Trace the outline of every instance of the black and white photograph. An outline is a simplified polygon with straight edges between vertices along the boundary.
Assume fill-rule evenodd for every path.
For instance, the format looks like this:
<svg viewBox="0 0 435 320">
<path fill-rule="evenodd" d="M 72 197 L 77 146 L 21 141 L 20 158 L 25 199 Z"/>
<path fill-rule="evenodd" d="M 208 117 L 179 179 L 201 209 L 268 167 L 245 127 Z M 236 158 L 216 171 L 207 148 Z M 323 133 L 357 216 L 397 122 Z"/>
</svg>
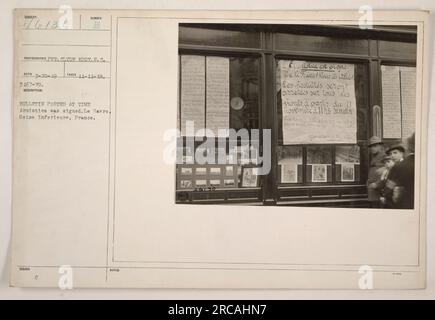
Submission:
<svg viewBox="0 0 435 320">
<path fill-rule="evenodd" d="M 312 182 L 327 182 L 327 165 L 323 164 L 312 164 Z"/>
<path fill-rule="evenodd" d="M 285 164 L 281 164 L 281 182 L 286 183 L 296 183 L 298 180 L 298 164 L 296 163 L 289 163 Z"/>
<path fill-rule="evenodd" d="M 0 241 L 4 245 L 2 282 L 13 287 L 11 293 L 44 298 L 53 289 L 79 291 L 52 291 L 53 295 L 73 298 L 88 290 L 89 297 L 110 288 L 147 296 L 154 290 L 158 299 L 170 291 L 187 298 L 213 293 L 229 301 L 248 293 L 254 297 L 281 298 L 294 289 L 293 298 L 336 294 L 348 297 L 375 298 L 397 289 L 424 297 L 433 275 L 430 239 L 434 238 L 425 213 L 432 212 L 433 167 L 428 160 L 433 154 L 429 107 L 435 100 L 431 78 L 433 50 L 429 10 L 380 10 L 365 6 L 338 10 L 306 9 L 265 10 L 252 8 L 237 10 L 178 10 L 110 9 L 72 8 L 71 16 L 58 8 L 9 8 L 9 19 L 4 22 L 9 37 L 5 73 L 9 79 L 2 110 L 8 111 L 10 142 L 12 147 L 7 155 L 11 178 L 5 203 L 11 208 L 8 220 L 0 224 L 9 234 Z M 254 304 L 223 303 L 226 313 L 214 314 L 211 303 L 192 317 L 236 316 L 232 308 L 251 309 Z M 195 310 L 185 304 L 164 311 L 166 317 L 190 316 L 180 310 Z M 242 317 L 256 316 L 245 312 Z"/>
<path fill-rule="evenodd" d="M 259 170 L 255 167 L 243 167 L 242 170 L 242 187 L 257 187 L 258 183 L 258 177 L 257 170 Z"/>
<path fill-rule="evenodd" d="M 181 180 L 180 183 L 180 187 L 183 189 L 187 189 L 192 188 L 192 181 L 190 180 Z"/>
<path fill-rule="evenodd" d="M 354 164 L 344 163 L 342 164 L 341 165 L 341 181 L 345 181 L 352 182 L 355 180 L 354 168 Z"/>
<path fill-rule="evenodd" d="M 190 167 L 181 167 L 181 175 L 192 175 L 192 168 Z"/>
<path fill-rule="evenodd" d="M 200 192 L 176 191 L 176 203 L 227 204 L 230 198 L 232 203 L 264 205 L 335 207 L 412 209 L 414 201 L 414 161 L 416 118 L 416 79 L 417 27 L 405 25 L 375 25 L 370 29 L 352 25 L 242 24 L 180 23 L 179 28 L 179 73 L 178 125 L 182 133 L 178 143 L 181 148 L 192 138 L 184 129 L 193 124 L 197 150 L 213 147 L 222 149 L 222 142 L 226 143 L 226 164 L 235 164 L 239 173 L 244 165 L 256 163 L 260 168 L 258 183 L 246 183 L 244 174 L 238 179 L 243 183 L 232 185 L 225 183 L 222 188 Z M 250 192 L 243 190 L 245 183 L 251 186 Z M 214 163 L 204 163 L 204 168 L 211 167 Z"/>
</svg>

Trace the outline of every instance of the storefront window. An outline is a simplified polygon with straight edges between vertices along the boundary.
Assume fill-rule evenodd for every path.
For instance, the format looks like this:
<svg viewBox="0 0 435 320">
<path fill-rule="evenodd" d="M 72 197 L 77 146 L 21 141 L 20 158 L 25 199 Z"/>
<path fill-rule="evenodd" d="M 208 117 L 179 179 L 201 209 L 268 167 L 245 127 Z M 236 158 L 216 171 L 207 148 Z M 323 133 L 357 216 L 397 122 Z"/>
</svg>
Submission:
<svg viewBox="0 0 435 320">
<path fill-rule="evenodd" d="M 366 67 L 362 64 L 336 63 L 327 62 L 281 59 L 276 61 L 276 80 L 278 123 L 278 150 L 282 150 L 292 144 L 297 144 L 301 155 L 306 151 L 306 158 L 300 157 L 298 170 L 302 171 L 298 183 L 312 184 L 339 183 L 356 183 L 361 181 L 359 144 L 364 144 L 367 139 L 368 115 L 367 100 L 368 93 L 366 81 L 367 77 Z M 282 166 L 278 171 L 278 176 L 282 177 Z M 352 143 L 352 146 L 342 146 L 346 143 Z M 337 158 L 333 162 L 332 154 Z M 352 156 L 346 159 L 344 154 Z M 280 183 L 287 183 L 281 179 Z"/>
<path fill-rule="evenodd" d="M 258 129 L 260 120 L 259 107 L 259 59 L 252 57 L 229 57 L 206 55 L 180 55 L 180 86 L 181 96 L 179 110 L 179 125 L 182 135 L 178 142 L 177 189 L 182 190 L 210 191 L 220 189 L 257 188 L 260 184 L 260 177 L 255 175 L 256 161 L 259 155 L 259 141 L 254 141 L 250 135 L 252 129 Z M 231 135 L 218 133 L 219 129 L 246 129 L 247 136 L 240 135 L 233 140 Z M 187 120 L 192 122 L 196 130 L 212 130 L 209 132 L 188 132 Z"/>
</svg>

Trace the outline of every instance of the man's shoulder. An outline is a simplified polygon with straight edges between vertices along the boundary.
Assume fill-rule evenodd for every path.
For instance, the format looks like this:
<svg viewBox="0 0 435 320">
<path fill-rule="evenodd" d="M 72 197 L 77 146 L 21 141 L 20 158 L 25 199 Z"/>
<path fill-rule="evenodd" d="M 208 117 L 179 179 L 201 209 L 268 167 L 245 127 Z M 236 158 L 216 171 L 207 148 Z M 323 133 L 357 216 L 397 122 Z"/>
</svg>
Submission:
<svg viewBox="0 0 435 320">
<path fill-rule="evenodd" d="M 389 179 L 394 180 L 398 179 L 401 174 L 401 173 L 403 170 L 403 161 L 402 161 L 398 163 L 395 163 L 393 167 L 390 170 L 389 175 Z"/>
<path fill-rule="evenodd" d="M 374 166 L 382 166 L 384 165 L 383 160 L 384 159 L 386 155 L 385 152 L 379 152 L 373 156 L 371 160 L 371 165 Z"/>
<path fill-rule="evenodd" d="M 408 155 L 402 162 L 406 165 L 411 164 L 413 164 L 415 160 L 415 158 L 414 154 L 412 154 Z"/>
</svg>

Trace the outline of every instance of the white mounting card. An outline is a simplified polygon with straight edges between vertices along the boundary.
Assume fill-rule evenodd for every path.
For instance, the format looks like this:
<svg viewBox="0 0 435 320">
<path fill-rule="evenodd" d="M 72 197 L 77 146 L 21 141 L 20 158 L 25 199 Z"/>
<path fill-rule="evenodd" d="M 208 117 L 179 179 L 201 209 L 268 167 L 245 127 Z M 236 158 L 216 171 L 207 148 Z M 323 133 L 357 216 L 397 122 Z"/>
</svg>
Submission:
<svg viewBox="0 0 435 320">
<path fill-rule="evenodd" d="M 172 288 L 360 288 L 368 278 L 375 289 L 425 288 L 426 168 L 426 154 L 428 95 L 428 13 L 421 11 L 373 12 L 373 25 L 408 25 L 417 27 L 415 145 L 415 206 L 412 210 L 245 205 L 195 205 L 175 204 L 176 179 L 175 163 L 168 161 L 168 132 L 179 126 L 180 70 L 179 23 L 277 24 L 342 25 L 358 27 L 359 11 L 314 11 L 310 12 L 264 11 L 156 11 L 134 10 L 75 10 L 61 13 L 56 9 L 16 9 L 15 14 L 14 115 L 13 122 L 13 212 L 11 285 L 19 287 L 56 287 L 63 284 L 79 287 Z M 190 86 L 190 96 L 183 96 L 186 109 L 196 114 L 201 127 L 210 123 L 228 126 L 233 113 L 248 111 L 250 100 L 245 98 L 242 110 L 233 110 L 229 105 L 234 93 L 232 66 L 242 60 L 218 59 L 225 69 L 212 100 L 205 85 L 191 85 L 212 78 L 199 74 L 211 69 L 199 58 L 191 59 L 196 78 L 183 78 Z M 324 68 L 352 62 L 351 58 L 341 61 L 337 58 Z M 360 102 L 350 95 L 352 113 Z M 220 119 L 202 119 L 211 114 L 220 114 Z M 246 86 L 265 86 L 269 84 L 249 82 Z M 352 140 L 358 127 L 352 122 Z M 232 57 L 232 52 L 222 52 L 221 57 Z M 259 68 L 263 72 L 267 66 L 261 61 Z M 198 47 L 192 38 L 191 51 Z"/>
</svg>

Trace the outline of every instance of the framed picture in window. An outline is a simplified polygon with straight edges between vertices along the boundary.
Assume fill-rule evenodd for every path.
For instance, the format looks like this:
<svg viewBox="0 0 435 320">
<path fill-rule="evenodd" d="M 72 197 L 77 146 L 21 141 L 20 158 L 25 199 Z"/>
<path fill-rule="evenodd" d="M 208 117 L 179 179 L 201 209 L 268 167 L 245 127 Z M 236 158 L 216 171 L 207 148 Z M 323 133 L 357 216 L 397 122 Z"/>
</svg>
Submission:
<svg viewBox="0 0 435 320">
<path fill-rule="evenodd" d="M 181 174 L 184 175 L 192 175 L 192 167 L 181 167 Z"/>
<path fill-rule="evenodd" d="M 207 180 L 196 180 L 195 182 L 195 186 L 198 187 L 206 187 L 207 185 Z"/>
<path fill-rule="evenodd" d="M 219 167 L 214 167 L 210 168 L 210 174 L 213 175 L 220 175 L 221 173 L 221 168 Z"/>
<path fill-rule="evenodd" d="M 225 175 L 228 176 L 234 176 L 234 166 L 226 166 L 225 169 Z"/>
<path fill-rule="evenodd" d="M 205 167 L 199 167 L 195 168 L 195 174 L 198 175 L 206 175 L 207 171 L 207 168 Z"/>
<path fill-rule="evenodd" d="M 235 180 L 233 179 L 225 179 L 224 182 L 224 186 L 227 187 L 233 187 L 237 186 L 235 184 Z"/>
<path fill-rule="evenodd" d="M 258 167 L 243 167 L 242 170 L 242 187 L 257 187 L 259 182 L 258 175 Z"/>
<path fill-rule="evenodd" d="M 327 165 L 325 164 L 312 164 L 312 182 L 327 182 Z"/>
<path fill-rule="evenodd" d="M 297 183 L 298 181 L 298 164 L 296 163 L 284 163 L 286 164 L 281 164 L 281 183 Z"/>
<path fill-rule="evenodd" d="M 216 180 L 210 180 L 210 186 L 215 187 L 220 187 L 221 185 L 221 181 L 218 179 L 214 179 Z"/>
<path fill-rule="evenodd" d="M 354 182 L 355 180 L 355 167 L 353 163 L 342 163 L 341 166 L 341 181 L 346 182 Z"/>
<path fill-rule="evenodd" d="M 180 188 L 184 189 L 188 189 L 193 187 L 192 180 L 181 180 L 180 183 Z"/>
</svg>

